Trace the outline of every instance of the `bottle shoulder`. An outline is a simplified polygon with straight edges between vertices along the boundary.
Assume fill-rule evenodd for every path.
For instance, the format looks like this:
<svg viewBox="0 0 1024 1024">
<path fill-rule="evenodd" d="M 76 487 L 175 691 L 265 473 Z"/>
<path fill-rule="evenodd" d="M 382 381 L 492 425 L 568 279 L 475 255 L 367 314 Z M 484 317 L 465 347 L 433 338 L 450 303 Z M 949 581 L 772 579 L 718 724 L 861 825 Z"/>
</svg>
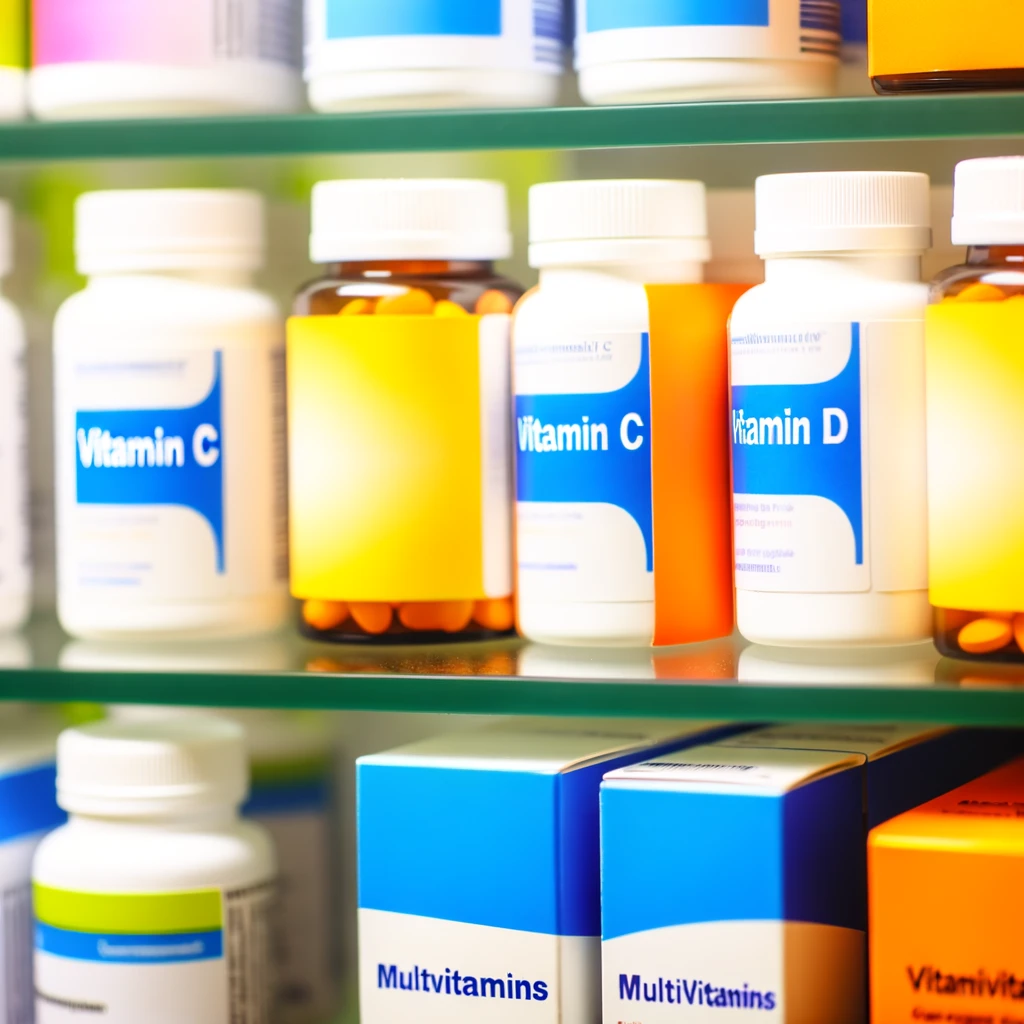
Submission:
<svg viewBox="0 0 1024 1024">
<path fill-rule="evenodd" d="M 91 891 L 136 892 L 245 885 L 257 883 L 275 875 L 275 862 L 271 839 L 262 827 L 240 819 L 220 827 L 202 828 L 161 827 L 100 822 L 74 818 L 45 837 L 37 849 L 33 865 L 33 880 L 49 885 Z"/>
<path fill-rule="evenodd" d="M 732 314 L 733 322 L 768 319 L 777 322 L 806 322 L 813 319 L 820 322 L 873 319 L 922 319 L 928 300 L 928 285 L 918 281 L 902 281 L 866 280 L 853 278 L 848 282 L 808 283 L 791 282 L 777 283 L 765 282 L 744 293 L 737 301 Z"/>
<path fill-rule="evenodd" d="M 54 331 L 117 324 L 175 325 L 200 322 L 207 323 L 279 320 L 281 315 L 278 305 L 271 296 L 255 288 L 153 275 L 141 275 L 106 281 L 93 281 L 80 291 L 67 298 L 57 311 Z"/>
<path fill-rule="evenodd" d="M 646 289 L 643 284 L 600 271 L 580 271 L 544 282 L 526 294 L 516 308 L 515 329 L 517 333 L 548 332 L 555 330 L 583 333 L 591 331 L 646 330 L 649 324 L 649 307 Z"/>
</svg>

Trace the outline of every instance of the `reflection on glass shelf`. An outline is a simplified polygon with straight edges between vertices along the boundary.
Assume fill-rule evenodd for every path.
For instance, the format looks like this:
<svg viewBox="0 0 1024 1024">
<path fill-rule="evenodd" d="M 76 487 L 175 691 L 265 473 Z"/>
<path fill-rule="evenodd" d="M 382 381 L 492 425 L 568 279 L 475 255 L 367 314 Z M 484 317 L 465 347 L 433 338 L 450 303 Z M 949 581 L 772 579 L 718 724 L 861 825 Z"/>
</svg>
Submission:
<svg viewBox="0 0 1024 1024">
<path fill-rule="evenodd" d="M 0 638 L 0 700 L 34 700 L 494 714 L 620 715 L 747 720 L 923 721 L 1024 726 L 1024 666 L 1007 668 L 941 659 L 929 643 L 905 648 L 849 651 L 788 650 L 747 645 L 740 637 L 671 649 L 559 648 L 509 640 L 424 646 L 331 645 L 311 642 L 289 632 L 255 639 L 197 643 L 100 643 L 69 639 L 52 620 L 33 621 L 24 636 Z"/>
<path fill-rule="evenodd" d="M 941 657 L 932 644 L 928 643 L 881 648 L 829 649 L 795 649 L 750 645 L 740 653 L 737 681 L 744 683 L 828 684 L 877 686 L 928 685 L 935 683 L 935 671 Z"/>
</svg>

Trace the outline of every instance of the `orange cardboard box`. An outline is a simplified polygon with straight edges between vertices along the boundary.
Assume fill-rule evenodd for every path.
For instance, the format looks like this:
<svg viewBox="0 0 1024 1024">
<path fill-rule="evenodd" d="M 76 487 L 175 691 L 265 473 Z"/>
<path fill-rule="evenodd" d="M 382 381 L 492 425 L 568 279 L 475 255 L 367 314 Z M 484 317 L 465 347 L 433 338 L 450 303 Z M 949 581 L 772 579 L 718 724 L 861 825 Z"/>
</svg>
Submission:
<svg viewBox="0 0 1024 1024">
<path fill-rule="evenodd" d="M 947 1024 L 1024 1024 L 1024 759 L 1018 760 L 873 829 L 869 838 L 869 924 L 872 1024 L 896 1024 L 928 1022 Z"/>
</svg>

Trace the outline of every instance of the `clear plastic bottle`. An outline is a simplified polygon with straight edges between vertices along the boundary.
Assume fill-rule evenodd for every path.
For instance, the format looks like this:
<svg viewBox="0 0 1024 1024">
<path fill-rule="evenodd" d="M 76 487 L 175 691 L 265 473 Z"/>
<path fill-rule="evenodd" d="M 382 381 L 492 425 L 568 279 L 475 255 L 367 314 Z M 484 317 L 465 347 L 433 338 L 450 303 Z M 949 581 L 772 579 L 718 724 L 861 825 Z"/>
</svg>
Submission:
<svg viewBox="0 0 1024 1024">
<path fill-rule="evenodd" d="M 253 287 L 252 276 L 263 260 L 262 207 L 257 194 L 230 190 L 141 190 L 85 194 L 75 208 L 78 270 L 89 275 L 87 286 L 62 304 L 54 325 L 58 614 L 66 631 L 87 638 L 182 636 L 205 637 L 251 634 L 280 626 L 287 615 L 283 325 L 274 301 Z"/>
<path fill-rule="evenodd" d="M 33 65 L 29 80 L 29 100 L 34 116 L 45 119 L 69 119 L 182 116 L 298 110 L 302 101 L 300 62 L 301 34 L 301 4 L 296 0 L 186 0 L 178 4 L 125 3 L 120 0 L 34 0 L 32 5 Z"/>
<path fill-rule="evenodd" d="M 421 179 L 323 182 L 314 188 L 311 257 L 325 273 L 299 291 L 289 326 L 289 414 L 292 594 L 303 602 L 303 631 L 326 639 L 428 642 L 454 638 L 484 638 L 507 633 L 513 626 L 511 563 L 508 346 L 510 312 L 523 289 L 497 272 L 492 262 L 510 254 L 505 188 L 495 182 Z"/>
<path fill-rule="evenodd" d="M 839 0 L 781 0 L 726 3 L 716 0 L 663 0 L 657 3 L 631 3 L 626 0 L 579 0 L 575 59 L 581 97 L 593 104 L 670 102 L 696 100 L 809 98 L 831 95 L 835 92 L 840 40 Z"/>
<path fill-rule="evenodd" d="M 1013 469 L 1024 424 L 1024 179 L 1024 156 L 968 160 L 956 167 L 952 243 L 968 247 L 966 261 L 941 273 L 933 283 L 927 318 L 927 363 L 930 597 L 935 610 L 935 642 L 946 656 L 1024 663 L 1024 488 Z"/>
<path fill-rule="evenodd" d="M 271 840 L 262 828 L 239 818 L 238 809 L 249 789 L 242 728 L 221 719 L 195 717 L 148 723 L 104 722 L 64 731 L 58 741 L 58 802 L 71 815 L 68 822 L 41 842 L 32 865 L 36 923 L 36 1011 L 38 1024 L 56 1024 L 79 1019 L 81 1006 L 101 1006 L 109 1024 L 227 1024 L 234 1021 L 268 1024 L 272 1019 L 270 918 L 276 868 Z"/>
<path fill-rule="evenodd" d="M 0 294 L 0 633 L 19 628 L 28 618 L 31 608 L 31 591 L 27 414 L 26 337 L 24 322 L 16 307 Z M 13 263 L 13 218 L 11 208 L 6 202 L 0 201 L 0 279 L 10 274 Z"/>
<path fill-rule="evenodd" d="M 433 0 L 429 3 L 378 4 L 343 0 L 307 0 L 306 76 L 312 108 L 327 112 L 352 109 L 537 106 L 555 103 L 566 62 L 564 0 Z"/>
<path fill-rule="evenodd" d="M 785 646 L 896 645 L 925 640 L 931 631 L 927 596 L 924 368 L 924 320 L 928 288 L 920 280 L 921 253 L 930 245 L 928 176 L 896 172 L 827 172 L 765 176 L 757 180 L 757 251 L 766 261 L 766 281 L 740 298 L 732 315 L 732 417 L 737 610 L 739 632 L 755 643 Z"/>
</svg>

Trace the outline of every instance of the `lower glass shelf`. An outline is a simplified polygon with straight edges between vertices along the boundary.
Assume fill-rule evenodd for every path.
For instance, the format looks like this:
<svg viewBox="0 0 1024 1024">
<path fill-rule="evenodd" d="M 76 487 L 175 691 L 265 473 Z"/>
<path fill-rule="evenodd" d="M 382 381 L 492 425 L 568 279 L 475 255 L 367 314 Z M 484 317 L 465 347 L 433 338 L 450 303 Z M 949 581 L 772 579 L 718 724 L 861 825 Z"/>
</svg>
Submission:
<svg viewBox="0 0 1024 1024">
<path fill-rule="evenodd" d="M 553 648 L 514 640 L 422 647 L 329 646 L 285 634 L 229 642 L 116 644 L 70 640 L 51 619 L 32 622 L 24 634 L 0 638 L 0 700 L 12 700 L 340 709 L 367 711 L 529 715 L 663 717 L 765 720 L 895 721 L 1024 726 L 1024 670 L 943 659 L 931 645 L 861 651 L 786 650 L 748 645 L 739 638 L 663 650 Z"/>
</svg>

